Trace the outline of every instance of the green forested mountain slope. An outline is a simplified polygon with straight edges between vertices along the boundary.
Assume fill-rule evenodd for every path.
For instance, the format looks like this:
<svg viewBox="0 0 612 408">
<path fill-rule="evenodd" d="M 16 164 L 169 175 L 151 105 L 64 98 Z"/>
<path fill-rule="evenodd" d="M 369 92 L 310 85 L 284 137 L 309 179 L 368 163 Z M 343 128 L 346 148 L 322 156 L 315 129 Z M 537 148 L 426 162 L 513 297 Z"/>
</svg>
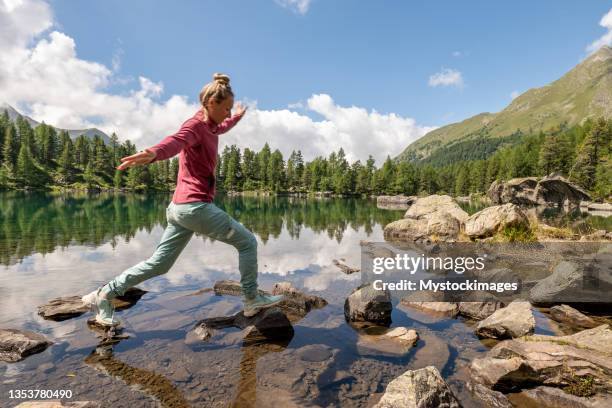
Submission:
<svg viewBox="0 0 612 408">
<path fill-rule="evenodd" d="M 497 113 L 482 113 L 458 123 L 445 126 L 430 132 L 410 145 L 399 155 L 396 159 L 429 162 L 436 164 L 446 164 L 462 160 L 486 158 L 491 149 L 481 148 L 484 143 L 496 148 L 504 138 L 516 141 L 521 134 L 532 134 L 561 126 L 571 126 L 582 123 L 585 119 L 599 117 L 612 118 L 612 48 L 604 46 L 562 77 L 548 85 L 538 88 L 530 89 L 516 98 L 503 110 Z"/>
</svg>

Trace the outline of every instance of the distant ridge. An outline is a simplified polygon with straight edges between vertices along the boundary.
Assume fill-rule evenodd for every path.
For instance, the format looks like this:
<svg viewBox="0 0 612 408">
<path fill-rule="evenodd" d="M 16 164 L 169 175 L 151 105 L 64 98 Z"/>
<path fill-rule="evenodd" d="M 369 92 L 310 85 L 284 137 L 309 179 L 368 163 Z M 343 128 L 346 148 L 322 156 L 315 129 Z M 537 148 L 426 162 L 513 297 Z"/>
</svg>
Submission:
<svg viewBox="0 0 612 408">
<path fill-rule="evenodd" d="M 497 113 L 481 113 L 465 120 L 435 129 L 409 145 L 396 159 L 420 162 L 436 156 L 437 162 L 453 162 L 449 156 L 456 144 L 477 143 L 484 139 L 501 139 L 531 132 L 546 131 L 563 124 L 570 126 L 582 123 L 585 119 L 599 117 L 612 118 L 612 47 L 603 46 L 556 81 L 542 87 L 530 89 L 517 97 L 504 109 Z"/>
<path fill-rule="evenodd" d="M 75 139 L 80 135 L 84 135 L 90 139 L 92 139 L 97 135 L 101 137 L 105 144 L 110 144 L 110 139 L 108 135 L 102 131 L 96 128 L 78 129 L 63 129 L 53 126 L 57 131 L 67 131 L 73 141 Z M 22 117 L 31 125 L 33 129 L 41 123 L 26 115 L 23 115 L 10 105 L 5 103 L 0 103 L 0 114 L 6 110 L 11 121 L 15 121 L 20 115 Z"/>
</svg>

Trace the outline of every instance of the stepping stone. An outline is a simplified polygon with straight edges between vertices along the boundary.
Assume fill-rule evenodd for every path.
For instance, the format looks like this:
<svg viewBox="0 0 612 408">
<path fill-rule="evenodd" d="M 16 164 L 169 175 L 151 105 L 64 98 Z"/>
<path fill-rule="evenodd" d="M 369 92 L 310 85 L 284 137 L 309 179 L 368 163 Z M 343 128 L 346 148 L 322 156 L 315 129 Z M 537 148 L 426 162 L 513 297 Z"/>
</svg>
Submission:
<svg viewBox="0 0 612 408">
<path fill-rule="evenodd" d="M 68 296 L 66 297 L 61 297 L 50 300 L 47 304 L 42 305 L 38 307 L 38 314 L 48 320 L 61 321 L 77 317 L 89 311 L 89 307 L 83 304 L 81 300 L 81 296 Z M 131 307 L 147 292 L 138 288 L 131 288 L 127 290 L 123 296 L 113 299 L 113 304 L 116 310 L 123 310 Z"/>
<path fill-rule="evenodd" d="M 45 350 L 48 346 L 52 344 L 46 337 L 40 334 L 29 331 L 24 331 L 13 329 L 0 329 L 0 361 L 10 362 L 11 363 L 20 361 L 33 354 L 39 353 Z"/>
</svg>

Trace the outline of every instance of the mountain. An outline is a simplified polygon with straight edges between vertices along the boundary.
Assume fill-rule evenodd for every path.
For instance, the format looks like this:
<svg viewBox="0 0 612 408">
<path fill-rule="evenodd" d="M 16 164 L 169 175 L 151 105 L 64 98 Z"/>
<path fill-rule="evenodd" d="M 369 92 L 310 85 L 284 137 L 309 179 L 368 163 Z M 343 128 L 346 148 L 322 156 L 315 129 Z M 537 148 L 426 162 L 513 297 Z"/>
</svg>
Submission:
<svg viewBox="0 0 612 408">
<path fill-rule="evenodd" d="M 482 113 L 460 122 L 442 127 L 428 133 L 408 146 L 396 159 L 428 162 L 458 161 L 460 156 L 446 161 L 445 156 L 453 156 L 453 150 L 461 150 L 465 159 L 468 151 L 472 149 L 482 155 L 487 155 L 491 151 L 479 147 L 484 139 L 494 148 L 506 139 L 516 138 L 525 133 L 544 131 L 563 124 L 570 126 L 578 124 L 589 118 L 602 116 L 612 118 L 612 47 L 603 46 L 559 79 L 543 87 L 531 89 L 517 97 L 504 109 L 497 113 Z M 466 157 L 476 159 L 482 157 Z"/>
<path fill-rule="evenodd" d="M 83 134 L 88 138 L 93 139 L 97 135 L 101 137 L 105 144 L 110 144 L 110 139 L 108 135 L 100 130 L 96 128 L 78 129 L 63 129 L 55 127 L 58 132 L 66 130 L 69 134 L 72 140 Z M 17 117 L 21 116 L 34 128 L 40 124 L 40 123 L 26 115 L 23 115 L 11 106 L 5 103 L 0 103 L 0 113 L 2 113 L 6 110 L 8 114 L 11 121 L 15 121 Z"/>
</svg>

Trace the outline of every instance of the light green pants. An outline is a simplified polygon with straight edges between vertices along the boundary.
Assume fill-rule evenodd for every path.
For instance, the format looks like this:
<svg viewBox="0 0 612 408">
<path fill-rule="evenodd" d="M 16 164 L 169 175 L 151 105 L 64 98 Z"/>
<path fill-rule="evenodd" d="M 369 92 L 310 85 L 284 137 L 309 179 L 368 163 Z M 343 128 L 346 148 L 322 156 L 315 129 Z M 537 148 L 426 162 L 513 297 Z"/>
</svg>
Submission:
<svg viewBox="0 0 612 408">
<path fill-rule="evenodd" d="M 109 298 L 123 295 L 127 289 L 153 277 L 164 274 L 169 270 L 192 236 L 194 232 L 200 233 L 214 239 L 234 246 L 239 251 L 239 267 L 243 295 L 248 298 L 254 297 L 257 293 L 257 242 L 255 236 L 246 228 L 213 203 L 201 202 L 178 204 L 171 202 L 166 210 L 167 226 L 154 254 L 148 260 L 141 262 L 126 270 L 104 286 L 103 290 L 108 293 Z"/>
</svg>

